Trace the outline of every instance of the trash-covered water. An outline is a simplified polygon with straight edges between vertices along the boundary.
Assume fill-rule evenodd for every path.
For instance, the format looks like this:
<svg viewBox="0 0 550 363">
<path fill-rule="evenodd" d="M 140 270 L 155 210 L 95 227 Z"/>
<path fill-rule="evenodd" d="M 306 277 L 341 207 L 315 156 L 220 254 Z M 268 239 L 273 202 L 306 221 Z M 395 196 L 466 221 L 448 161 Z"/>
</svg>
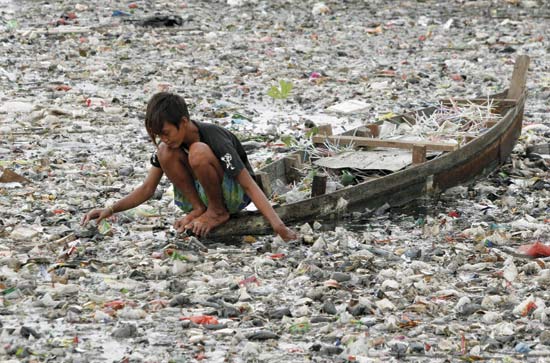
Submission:
<svg viewBox="0 0 550 363">
<path fill-rule="evenodd" d="M 0 184 L 0 357 L 2 361 L 129 362 L 349 362 L 544 361 L 550 360 L 548 239 L 549 225 L 549 114 L 550 78 L 548 57 L 549 5 L 543 1 L 521 0 L 464 2 L 408 1 L 227 1 L 45 2 L 0 0 L 0 175 L 5 175 Z M 110 204 L 141 184 L 153 150 L 143 126 L 144 109 L 149 96 L 162 90 L 177 92 L 189 101 L 192 118 L 224 125 L 250 144 L 255 167 L 302 142 L 310 124 L 331 123 L 335 132 L 437 102 L 438 98 L 481 96 L 506 89 L 517 54 L 531 56 L 523 133 L 510 161 L 488 177 L 398 210 L 385 208 L 348 215 L 335 224 L 323 221 L 295 226 L 304 239 L 289 244 L 271 236 L 249 236 L 234 242 L 177 238 L 169 227 L 179 213 L 172 203 L 171 189 L 166 179 L 150 202 L 116 217 L 98 228 L 81 229 L 80 219 L 89 209 Z"/>
</svg>

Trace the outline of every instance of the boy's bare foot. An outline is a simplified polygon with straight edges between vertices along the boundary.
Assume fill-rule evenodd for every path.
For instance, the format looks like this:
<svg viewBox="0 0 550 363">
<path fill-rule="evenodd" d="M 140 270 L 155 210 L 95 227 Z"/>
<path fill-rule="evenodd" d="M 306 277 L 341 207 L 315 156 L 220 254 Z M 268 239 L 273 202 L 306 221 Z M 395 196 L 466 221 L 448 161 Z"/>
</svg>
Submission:
<svg viewBox="0 0 550 363">
<path fill-rule="evenodd" d="M 199 236 L 206 236 L 211 230 L 220 225 L 226 222 L 230 217 L 229 212 L 228 214 L 227 210 L 218 211 L 210 209 L 206 209 L 208 210 L 197 218 L 193 219 L 190 223 L 185 226 L 186 229 L 190 229 L 193 233 Z"/>
<path fill-rule="evenodd" d="M 192 222 L 195 219 L 199 217 L 203 214 L 205 213 L 206 209 L 194 209 L 183 217 L 175 221 L 174 226 L 177 232 L 184 232 L 187 228 L 186 226 Z"/>
</svg>

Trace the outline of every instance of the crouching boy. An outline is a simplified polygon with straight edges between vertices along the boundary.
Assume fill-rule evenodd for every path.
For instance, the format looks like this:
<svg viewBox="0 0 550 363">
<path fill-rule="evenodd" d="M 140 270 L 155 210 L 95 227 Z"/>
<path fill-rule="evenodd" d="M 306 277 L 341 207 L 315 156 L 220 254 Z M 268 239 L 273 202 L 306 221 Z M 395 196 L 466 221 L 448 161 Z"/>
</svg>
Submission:
<svg viewBox="0 0 550 363">
<path fill-rule="evenodd" d="M 220 126 L 191 120 L 184 99 L 178 95 L 166 92 L 154 94 L 148 103 L 145 120 L 146 130 L 157 149 L 151 158 L 151 167 L 143 183 L 128 195 L 109 207 L 90 211 L 82 219 L 83 226 L 91 220 L 100 221 L 116 213 L 136 207 L 152 197 L 164 173 L 174 185 L 175 204 L 187 214 L 176 220 L 174 226 L 179 233 L 187 229 L 200 236 L 206 236 L 211 230 L 227 221 L 231 215 L 243 209 L 252 201 L 264 217 L 268 220 L 276 234 L 286 241 L 297 239 L 297 234 L 283 223 L 253 178 L 254 174 L 242 145 L 235 135 Z"/>
</svg>

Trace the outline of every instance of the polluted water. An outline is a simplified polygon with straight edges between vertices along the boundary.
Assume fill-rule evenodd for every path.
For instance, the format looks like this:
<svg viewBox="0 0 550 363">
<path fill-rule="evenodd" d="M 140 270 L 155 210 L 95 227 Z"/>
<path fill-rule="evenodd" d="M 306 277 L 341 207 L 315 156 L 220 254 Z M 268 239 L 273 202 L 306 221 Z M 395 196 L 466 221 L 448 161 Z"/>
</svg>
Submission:
<svg viewBox="0 0 550 363">
<path fill-rule="evenodd" d="M 543 362 L 550 360 L 549 316 L 550 256 L 550 128 L 549 3 L 543 0 L 431 1 L 294 1 L 282 0 L 174 1 L 0 1 L 0 353 L 1 362 L 450 362 L 458 361 Z M 144 128 L 145 106 L 152 95 L 163 90 L 176 93 L 187 99 L 192 120 L 215 123 L 235 133 L 246 147 L 254 170 L 306 144 L 311 128 L 330 123 L 335 133 L 436 103 L 439 99 L 479 97 L 503 91 L 508 85 L 516 57 L 523 54 L 530 56 L 522 132 L 510 158 L 490 175 L 400 208 L 385 207 L 346 214 L 338 221 L 311 221 L 292 224 L 301 239 L 287 243 L 273 235 L 246 236 L 230 241 L 177 235 L 171 225 L 182 213 L 174 206 L 172 188 L 165 177 L 150 201 L 97 224 L 80 227 L 80 220 L 90 209 L 111 205 L 142 183 L 154 148 Z M 290 201 L 304 198 L 298 185 L 280 185 Z M 332 180 L 331 188 L 345 188 L 349 180 Z"/>
</svg>

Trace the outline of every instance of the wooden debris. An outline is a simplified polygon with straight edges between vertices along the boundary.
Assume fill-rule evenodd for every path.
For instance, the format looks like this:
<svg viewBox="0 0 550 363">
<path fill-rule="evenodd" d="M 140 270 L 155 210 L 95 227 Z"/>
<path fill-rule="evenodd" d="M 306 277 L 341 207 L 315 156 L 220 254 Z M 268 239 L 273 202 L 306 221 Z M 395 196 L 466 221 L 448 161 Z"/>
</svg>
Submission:
<svg viewBox="0 0 550 363">
<path fill-rule="evenodd" d="M 301 158 L 299 154 L 294 154 L 284 158 L 285 167 L 287 178 L 287 182 L 290 183 L 300 179 L 300 172 L 298 171 L 302 169 L 302 162 Z"/>
<path fill-rule="evenodd" d="M 263 191 L 267 198 L 270 198 L 272 194 L 272 191 L 270 178 L 268 173 L 259 171 L 255 173 L 255 178 L 258 185 L 262 191 Z"/>
<path fill-rule="evenodd" d="M 318 126 L 318 135 L 333 135 L 333 133 L 332 128 L 330 124 L 324 124 Z"/>
<path fill-rule="evenodd" d="M 379 125 L 375 124 L 370 124 L 365 126 L 369 129 L 372 136 L 376 138 L 379 137 L 380 132 L 380 128 Z"/>
<path fill-rule="evenodd" d="M 312 182 L 311 191 L 311 197 L 313 197 L 325 194 L 326 190 L 327 178 L 329 177 L 325 174 L 316 174 L 313 178 Z"/>
<path fill-rule="evenodd" d="M 370 124 L 368 125 L 362 126 L 358 128 L 357 129 L 354 136 L 363 137 L 367 137 L 374 138 L 378 137 L 380 132 L 379 125 L 375 124 Z"/>
<path fill-rule="evenodd" d="M 529 57 L 525 55 L 517 57 L 515 64 L 510 87 L 507 94 L 507 98 L 516 100 L 520 98 L 524 94 L 526 83 L 527 72 L 529 64 Z"/>
<path fill-rule="evenodd" d="M 426 153 L 427 149 L 425 145 L 413 145 L 412 154 L 412 165 L 419 164 L 426 162 Z"/>
<path fill-rule="evenodd" d="M 10 183 L 14 182 L 23 183 L 30 183 L 32 182 L 28 179 L 20 175 L 9 169 L 5 169 L 3 172 L 2 176 L 0 176 L 0 183 Z"/>
</svg>

